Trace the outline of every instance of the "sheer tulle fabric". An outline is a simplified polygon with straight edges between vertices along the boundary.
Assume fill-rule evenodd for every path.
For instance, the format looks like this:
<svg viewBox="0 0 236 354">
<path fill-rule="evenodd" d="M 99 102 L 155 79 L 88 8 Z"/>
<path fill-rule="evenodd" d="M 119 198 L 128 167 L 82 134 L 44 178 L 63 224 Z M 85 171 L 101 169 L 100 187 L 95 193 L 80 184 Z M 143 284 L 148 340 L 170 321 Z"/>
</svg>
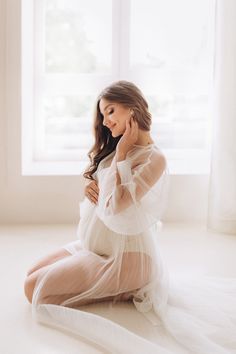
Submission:
<svg viewBox="0 0 236 354">
<path fill-rule="evenodd" d="M 85 198 L 81 204 L 81 215 L 77 231 L 78 240 L 63 246 L 72 254 L 51 265 L 37 281 L 34 291 L 32 305 L 34 319 L 40 322 L 75 333 L 97 344 L 105 351 L 113 353 L 195 353 L 199 354 L 236 353 L 236 279 L 222 279 L 206 278 L 196 279 L 184 277 L 170 277 L 166 266 L 161 257 L 157 239 L 158 225 L 166 205 L 169 181 L 168 168 L 160 150 L 154 144 L 146 147 L 135 146 L 128 154 L 125 161 L 116 162 L 115 151 L 101 161 L 94 177 L 99 182 L 99 203 L 95 205 Z M 101 302 L 109 304 L 110 308 L 120 301 L 132 302 L 137 310 L 144 315 L 143 320 L 149 320 L 157 334 L 154 342 L 139 336 L 109 319 L 81 310 L 81 306 Z M 119 173 L 121 183 L 117 185 L 117 173 Z M 172 345 L 164 336 L 173 340 Z M 164 334 L 160 337 L 161 329 Z"/>
</svg>

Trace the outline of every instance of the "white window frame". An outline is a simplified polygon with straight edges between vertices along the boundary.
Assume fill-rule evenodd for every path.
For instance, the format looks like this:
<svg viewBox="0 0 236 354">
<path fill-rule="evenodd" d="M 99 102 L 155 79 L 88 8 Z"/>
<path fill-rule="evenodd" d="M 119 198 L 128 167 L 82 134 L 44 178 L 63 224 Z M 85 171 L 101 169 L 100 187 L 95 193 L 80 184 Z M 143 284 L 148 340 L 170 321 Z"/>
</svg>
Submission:
<svg viewBox="0 0 236 354">
<path fill-rule="evenodd" d="M 51 161 L 45 161 L 35 158 L 34 153 L 34 139 L 40 139 L 41 134 L 35 135 L 35 131 L 43 131 L 39 117 L 41 104 L 40 100 L 44 91 L 52 92 L 56 81 L 61 93 L 67 85 L 61 85 L 61 76 L 53 75 L 53 82 L 49 79 L 43 81 L 43 63 L 34 60 L 34 55 L 40 57 L 43 45 L 43 35 L 34 31 L 34 20 L 41 21 L 43 13 L 43 4 L 44 0 L 22 0 L 21 3 L 21 24 L 22 53 L 21 58 L 22 82 L 22 112 L 22 175 L 29 175 L 33 176 L 44 175 L 80 175 L 88 163 L 87 151 L 83 160 L 73 159 L 62 161 L 58 161 L 56 154 L 51 156 Z M 129 32 L 130 4 L 130 0 L 112 0 L 113 24 L 112 57 L 112 75 L 79 75 L 80 83 L 83 79 L 83 85 L 77 86 L 79 81 L 77 74 L 70 77 L 71 92 L 79 93 L 82 86 L 84 94 L 86 91 L 91 94 L 91 88 L 94 87 L 96 92 L 99 87 L 102 89 L 112 81 L 123 79 L 134 81 L 143 85 L 142 74 L 133 72 L 127 70 L 129 58 L 122 53 L 129 53 L 129 36 L 125 35 Z M 212 123 L 209 118 L 208 125 L 208 139 L 209 143 L 206 150 L 191 150 L 163 149 L 168 161 L 169 169 L 171 174 L 209 174 L 211 150 L 211 140 Z M 152 77 L 153 73 L 148 71 L 143 75 Z M 63 83 L 65 83 L 68 75 L 63 78 Z M 35 51 L 34 45 L 35 39 L 37 44 Z M 211 112 L 209 107 L 209 116 L 211 116 Z M 146 88 L 150 91 L 150 85 Z M 34 63 L 38 63 L 37 68 Z M 122 27 L 120 24 L 122 20 Z"/>
</svg>

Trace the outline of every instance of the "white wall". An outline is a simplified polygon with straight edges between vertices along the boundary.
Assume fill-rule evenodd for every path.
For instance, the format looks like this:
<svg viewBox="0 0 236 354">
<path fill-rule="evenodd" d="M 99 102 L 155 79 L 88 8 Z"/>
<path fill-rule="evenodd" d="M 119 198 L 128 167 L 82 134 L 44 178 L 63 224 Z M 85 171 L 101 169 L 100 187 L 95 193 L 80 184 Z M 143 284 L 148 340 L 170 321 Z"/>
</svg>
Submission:
<svg viewBox="0 0 236 354">
<path fill-rule="evenodd" d="M 80 176 L 21 176 L 21 110 L 20 101 L 21 97 L 20 86 L 20 0 L 0 0 L 0 223 L 76 223 L 79 218 L 79 202 L 83 194 L 82 181 Z M 203 175 L 189 176 L 180 176 L 171 175 L 170 196 L 164 220 L 169 221 L 199 221 L 206 219 L 208 190 L 208 176 Z"/>
</svg>

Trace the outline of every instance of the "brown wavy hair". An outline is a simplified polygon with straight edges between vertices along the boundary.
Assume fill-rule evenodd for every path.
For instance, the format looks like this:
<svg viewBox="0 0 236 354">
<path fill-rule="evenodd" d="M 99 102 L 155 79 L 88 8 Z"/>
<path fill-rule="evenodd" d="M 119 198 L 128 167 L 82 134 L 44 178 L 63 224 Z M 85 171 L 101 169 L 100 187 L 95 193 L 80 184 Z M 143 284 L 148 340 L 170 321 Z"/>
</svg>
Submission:
<svg viewBox="0 0 236 354">
<path fill-rule="evenodd" d="M 112 102 L 121 104 L 128 108 L 132 109 L 134 112 L 134 118 L 138 123 L 139 128 L 146 131 L 150 131 L 151 121 L 151 114 L 148 110 L 148 104 L 139 88 L 131 82 L 123 80 L 121 80 L 111 84 L 102 91 L 97 98 L 94 111 L 93 133 L 95 137 L 95 143 L 89 151 L 88 156 L 90 160 L 90 165 L 83 174 L 84 177 L 93 180 L 92 174 L 96 171 L 101 160 L 114 151 L 122 135 L 113 138 L 111 131 L 107 127 L 103 125 L 103 116 L 100 111 L 99 104 L 101 99 L 103 98 Z"/>
</svg>

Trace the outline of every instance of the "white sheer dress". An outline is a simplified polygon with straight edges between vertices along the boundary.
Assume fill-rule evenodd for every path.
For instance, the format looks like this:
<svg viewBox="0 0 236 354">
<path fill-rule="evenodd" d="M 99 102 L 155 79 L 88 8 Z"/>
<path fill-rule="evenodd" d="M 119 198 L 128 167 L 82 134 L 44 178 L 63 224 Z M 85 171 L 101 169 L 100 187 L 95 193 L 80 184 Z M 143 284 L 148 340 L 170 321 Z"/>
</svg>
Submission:
<svg viewBox="0 0 236 354">
<path fill-rule="evenodd" d="M 99 187 L 99 198 L 96 206 L 86 198 L 80 204 L 80 219 L 77 231 L 78 239 L 63 246 L 72 254 L 51 265 L 46 273 L 38 278 L 34 291 L 32 303 L 33 315 L 36 321 L 75 333 L 100 346 L 104 352 L 117 353 L 174 353 L 217 354 L 236 353 L 236 279 L 226 279 L 204 278 L 198 279 L 170 276 L 160 254 L 157 240 L 158 226 L 166 206 L 169 183 L 168 167 L 164 155 L 155 144 L 146 146 L 134 145 L 124 161 L 116 161 L 115 151 L 101 161 L 94 175 Z M 143 320 L 151 324 L 157 335 L 155 341 L 151 341 L 102 316 L 82 310 L 83 305 L 106 302 L 115 306 L 116 302 L 124 301 L 133 303 L 138 312 L 144 315 Z M 174 347 L 157 334 L 164 330 L 167 335 L 171 336 L 176 343 Z M 120 177 L 120 185 L 117 181 L 117 172 Z"/>
</svg>

